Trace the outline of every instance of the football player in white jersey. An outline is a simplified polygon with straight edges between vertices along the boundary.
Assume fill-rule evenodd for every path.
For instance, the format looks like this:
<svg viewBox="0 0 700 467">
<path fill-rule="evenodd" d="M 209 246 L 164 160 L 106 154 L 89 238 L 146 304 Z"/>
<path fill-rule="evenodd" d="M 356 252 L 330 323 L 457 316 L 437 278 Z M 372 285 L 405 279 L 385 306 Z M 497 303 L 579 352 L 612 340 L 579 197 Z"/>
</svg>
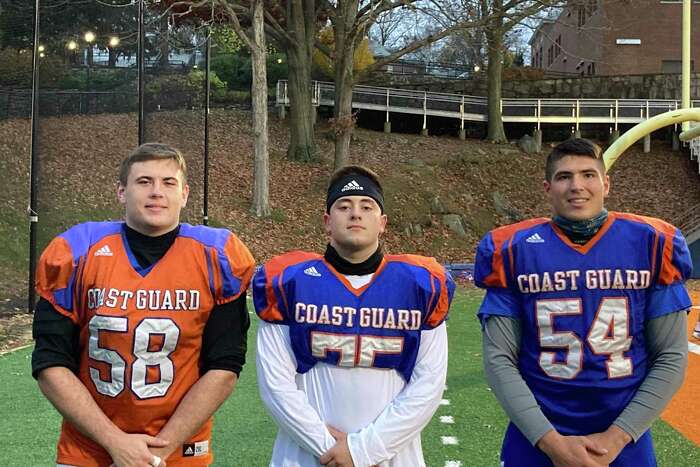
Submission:
<svg viewBox="0 0 700 467">
<path fill-rule="evenodd" d="M 329 243 L 324 254 L 295 251 L 273 258 L 256 275 L 253 282 L 255 307 L 261 320 L 257 341 L 257 363 L 260 394 L 265 405 L 279 427 L 270 465 L 282 467 L 326 465 L 331 466 L 424 466 L 420 435 L 439 405 L 447 373 L 447 335 L 445 321 L 455 285 L 445 269 L 433 259 L 414 255 L 384 255 L 379 241 L 387 222 L 381 185 L 375 173 L 358 166 L 348 166 L 336 172 L 330 180 L 323 219 Z"/>
</svg>

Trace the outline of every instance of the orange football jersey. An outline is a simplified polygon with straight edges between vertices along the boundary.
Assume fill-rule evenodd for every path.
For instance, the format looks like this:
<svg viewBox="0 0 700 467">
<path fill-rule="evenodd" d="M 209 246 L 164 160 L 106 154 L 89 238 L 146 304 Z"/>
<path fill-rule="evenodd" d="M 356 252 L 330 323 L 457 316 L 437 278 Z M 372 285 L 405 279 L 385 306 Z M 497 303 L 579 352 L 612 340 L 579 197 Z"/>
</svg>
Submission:
<svg viewBox="0 0 700 467">
<path fill-rule="evenodd" d="M 125 432 L 157 435 L 191 387 L 200 378 L 200 354 L 204 327 L 214 306 L 232 301 L 246 291 L 254 269 L 254 259 L 240 240 L 227 230 L 181 224 L 179 233 L 173 244 L 161 259 L 147 268 L 141 268 L 128 247 L 122 222 L 94 222 L 77 225 L 54 239 L 42 254 L 38 267 L 36 288 L 40 295 L 80 327 L 79 377 L 104 413 Z M 57 450 L 57 462 L 88 467 L 108 467 L 112 462 L 107 452 L 64 420 Z M 211 463 L 210 438 L 212 423 L 211 418 L 193 437 L 167 459 L 167 466 L 203 466 Z"/>
</svg>

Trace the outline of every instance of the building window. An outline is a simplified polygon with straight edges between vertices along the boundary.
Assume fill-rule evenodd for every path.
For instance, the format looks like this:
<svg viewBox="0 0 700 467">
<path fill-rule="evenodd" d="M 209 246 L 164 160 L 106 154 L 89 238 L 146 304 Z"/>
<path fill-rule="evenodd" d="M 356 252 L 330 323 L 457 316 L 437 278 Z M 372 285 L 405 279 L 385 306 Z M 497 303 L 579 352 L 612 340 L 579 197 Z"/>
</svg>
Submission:
<svg viewBox="0 0 700 467">
<path fill-rule="evenodd" d="M 597 4 L 597 0 L 588 0 L 585 6 L 586 14 L 586 18 L 587 18 L 593 15 L 597 9 L 598 5 Z"/>
<path fill-rule="evenodd" d="M 560 55 L 562 47 L 561 48 L 561 43 L 562 39 L 561 38 L 561 33 L 557 38 L 556 40 L 555 57 L 557 57 Z"/>
<path fill-rule="evenodd" d="M 682 74 L 682 60 L 662 60 L 661 73 L 668 74 Z M 691 60 L 691 72 L 694 72 L 694 60 Z"/>
<path fill-rule="evenodd" d="M 578 16 L 578 28 L 582 27 L 585 23 L 585 7 L 583 6 L 578 6 L 577 10 Z"/>
<path fill-rule="evenodd" d="M 581 2 L 577 8 L 578 18 L 578 28 L 582 27 L 586 22 L 596 11 L 598 7 L 598 0 L 586 0 L 585 2 Z"/>
</svg>

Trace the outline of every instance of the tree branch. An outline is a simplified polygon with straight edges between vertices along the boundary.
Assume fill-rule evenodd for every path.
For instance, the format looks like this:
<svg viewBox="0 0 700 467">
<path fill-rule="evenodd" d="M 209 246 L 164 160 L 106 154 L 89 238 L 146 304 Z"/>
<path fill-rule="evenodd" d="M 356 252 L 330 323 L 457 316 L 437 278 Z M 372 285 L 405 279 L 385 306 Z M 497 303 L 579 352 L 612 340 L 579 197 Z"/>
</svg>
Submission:
<svg viewBox="0 0 700 467">
<path fill-rule="evenodd" d="M 457 30 L 473 28 L 481 26 L 488 23 L 488 20 L 479 20 L 477 21 L 466 21 L 458 23 L 448 28 L 436 33 L 434 33 L 422 39 L 413 42 L 400 50 L 395 52 L 388 56 L 375 62 L 366 68 L 362 73 L 363 75 L 375 71 L 381 67 L 394 61 L 407 54 L 427 45 L 435 42 L 451 34 Z"/>
</svg>

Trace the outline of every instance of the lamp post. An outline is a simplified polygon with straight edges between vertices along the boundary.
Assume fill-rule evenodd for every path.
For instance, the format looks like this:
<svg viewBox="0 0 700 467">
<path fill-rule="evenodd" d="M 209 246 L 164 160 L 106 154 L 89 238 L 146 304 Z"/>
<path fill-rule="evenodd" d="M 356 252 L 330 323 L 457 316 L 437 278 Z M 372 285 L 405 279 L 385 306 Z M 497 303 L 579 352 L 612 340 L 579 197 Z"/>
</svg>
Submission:
<svg viewBox="0 0 700 467">
<path fill-rule="evenodd" d="M 87 45 L 85 57 L 86 75 L 86 83 L 85 88 L 87 93 L 89 93 L 90 87 L 90 67 L 93 55 L 92 44 L 95 41 L 96 37 L 94 33 L 88 30 L 84 35 L 83 39 Z M 89 94 L 86 94 L 86 98 L 85 113 L 88 113 L 89 109 Z"/>
<path fill-rule="evenodd" d="M 117 53 L 115 48 L 119 46 L 120 42 L 119 37 L 115 36 L 110 36 L 108 43 L 108 67 L 112 67 L 116 66 L 117 57 Z"/>
<path fill-rule="evenodd" d="M 66 47 L 69 52 L 68 58 L 71 65 L 71 66 L 75 66 L 77 63 L 76 55 L 76 51 L 78 47 L 78 43 L 74 40 L 70 40 L 66 45 Z"/>
</svg>

